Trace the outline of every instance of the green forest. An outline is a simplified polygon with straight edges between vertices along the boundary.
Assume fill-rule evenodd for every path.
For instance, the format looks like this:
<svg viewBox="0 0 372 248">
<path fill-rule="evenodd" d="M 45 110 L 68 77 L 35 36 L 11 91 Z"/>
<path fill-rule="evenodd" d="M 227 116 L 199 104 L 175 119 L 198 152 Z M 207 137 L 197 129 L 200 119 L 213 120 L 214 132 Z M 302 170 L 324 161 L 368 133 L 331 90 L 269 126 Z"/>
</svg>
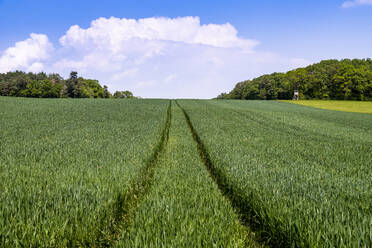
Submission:
<svg viewBox="0 0 372 248">
<path fill-rule="evenodd" d="M 74 71 L 70 73 L 69 79 L 65 79 L 58 74 L 55 73 L 49 74 L 42 72 L 36 74 L 31 72 L 27 73 L 20 71 L 14 71 L 16 72 L 0 73 L 0 96 L 32 97 L 37 98 L 134 98 L 133 93 L 129 91 L 117 91 L 112 95 L 105 84 L 102 88 L 98 80 L 88 79 L 78 76 L 78 73 Z"/>
<path fill-rule="evenodd" d="M 325 60 L 304 68 L 300 68 L 284 73 L 276 73 L 265 75 L 249 80 L 237 83 L 234 89 L 229 93 L 222 93 L 216 99 L 235 99 L 258 100 L 288 100 L 293 98 L 294 91 L 298 89 L 300 99 L 348 100 L 372 100 L 372 59 L 361 59 Z"/>
</svg>

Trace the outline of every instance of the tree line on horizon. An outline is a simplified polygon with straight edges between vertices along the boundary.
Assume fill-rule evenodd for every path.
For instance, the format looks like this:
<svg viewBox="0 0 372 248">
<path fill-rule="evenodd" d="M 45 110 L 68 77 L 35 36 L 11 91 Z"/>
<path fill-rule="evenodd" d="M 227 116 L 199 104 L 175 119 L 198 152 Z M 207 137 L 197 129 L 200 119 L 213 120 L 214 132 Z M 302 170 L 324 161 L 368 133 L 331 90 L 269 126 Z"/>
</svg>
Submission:
<svg viewBox="0 0 372 248">
<path fill-rule="evenodd" d="M 293 98 L 295 90 L 298 90 L 300 99 L 348 100 L 372 100 L 372 59 L 362 59 L 324 60 L 318 63 L 308 66 L 304 68 L 300 68 L 283 73 L 274 73 L 265 75 L 249 80 L 237 83 L 233 90 L 228 93 L 222 93 L 216 99 L 266 100 L 288 100 Z"/>
<path fill-rule="evenodd" d="M 112 95 L 105 84 L 102 88 L 98 80 L 90 79 L 86 79 L 82 77 L 79 77 L 77 72 L 72 71 L 68 79 L 65 79 L 58 74 L 55 73 L 47 74 L 43 72 L 38 73 L 15 71 L 16 72 L 0 73 L 0 96 L 30 97 L 39 98 L 135 98 L 132 92 L 128 91 L 117 91 Z"/>
</svg>

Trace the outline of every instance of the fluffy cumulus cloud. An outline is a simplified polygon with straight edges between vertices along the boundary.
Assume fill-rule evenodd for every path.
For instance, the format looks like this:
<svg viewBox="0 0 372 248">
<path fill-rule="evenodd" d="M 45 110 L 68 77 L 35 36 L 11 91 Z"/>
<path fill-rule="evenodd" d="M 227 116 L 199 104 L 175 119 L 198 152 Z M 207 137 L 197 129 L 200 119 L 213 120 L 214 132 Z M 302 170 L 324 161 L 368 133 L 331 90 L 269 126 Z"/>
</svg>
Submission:
<svg viewBox="0 0 372 248">
<path fill-rule="evenodd" d="M 242 39 L 237 36 L 237 31 L 232 25 L 228 23 L 221 25 L 212 24 L 206 25 L 201 25 L 198 17 L 188 17 L 171 19 L 169 18 L 149 18 L 137 20 L 123 18 L 123 19 L 111 17 L 110 19 L 102 18 L 95 20 L 91 23 L 91 27 L 87 29 L 83 29 L 76 25 L 71 27 L 67 32 L 60 40 L 61 44 L 65 46 L 80 47 L 89 44 L 99 48 L 108 48 L 114 52 L 119 52 L 126 48 L 125 43 L 131 40 L 180 42 L 188 44 L 197 44 L 223 48 L 236 47 L 241 48 L 248 51 L 257 45 L 257 41 L 252 40 Z"/>
<path fill-rule="evenodd" d="M 43 70 L 49 72 L 58 72 L 67 77 L 70 70 L 75 70 L 84 76 L 99 79 L 102 84 L 107 84 L 112 91 L 125 89 L 132 90 L 137 95 L 145 97 L 161 97 L 174 98 L 185 97 L 204 98 L 215 97 L 218 93 L 231 89 L 237 81 L 243 80 L 269 72 L 287 70 L 295 67 L 309 64 L 309 62 L 300 58 L 287 58 L 276 54 L 257 51 L 258 41 L 239 37 L 236 29 L 230 23 L 202 25 L 198 17 L 168 18 L 123 19 L 111 17 L 95 19 L 87 29 L 74 25 L 60 39 L 59 47 L 55 50 L 45 35 L 32 34 L 30 38 L 6 50 L 0 58 L 0 71 L 6 71 L 18 69 L 33 71 Z"/>
<path fill-rule="evenodd" d="M 53 51 L 53 45 L 49 41 L 47 36 L 42 34 L 34 34 L 34 33 L 29 36 L 31 37 L 24 41 L 18 42 L 12 47 L 10 47 L 4 51 L 0 58 L 0 72 L 4 72 L 16 70 L 20 70 L 33 71 L 37 72 L 43 69 L 43 65 L 42 62 L 49 58 L 49 57 Z"/>
<path fill-rule="evenodd" d="M 355 0 L 351 1 L 347 1 L 342 4 L 343 9 L 344 8 L 348 8 L 357 6 L 362 5 L 372 5 L 372 0 Z"/>
</svg>

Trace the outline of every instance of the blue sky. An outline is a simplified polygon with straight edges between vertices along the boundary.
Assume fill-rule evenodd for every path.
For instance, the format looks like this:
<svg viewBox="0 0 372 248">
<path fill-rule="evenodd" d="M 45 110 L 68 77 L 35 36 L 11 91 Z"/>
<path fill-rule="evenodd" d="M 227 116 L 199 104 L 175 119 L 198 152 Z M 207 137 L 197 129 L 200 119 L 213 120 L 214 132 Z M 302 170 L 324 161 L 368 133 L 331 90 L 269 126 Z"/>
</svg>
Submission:
<svg viewBox="0 0 372 248">
<path fill-rule="evenodd" d="M 372 1 L 368 0 L 345 1 L 341 0 L 313 1 L 279 1 L 267 0 L 253 1 L 241 0 L 219 1 L 204 0 L 172 1 L 151 0 L 145 1 L 99 1 L 9 0 L 0 0 L 0 66 L 2 58 L 4 69 L 10 70 L 19 69 L 35 71 L 40 70 L 48 71 L 55 70 L 65 76 L 74 67 L 85 76 L 97 78 L 114 90 L 127 88 L 133 90 L 135 94 L 147 97 L 196 97 L 207 98 L 220 91 L 227 91 L 238 81 L 254 77 L 264 73 L 286 70 L 328 58 L 359 58 L 372 57 Z M 60 40 L 73 25 L 78 25 L 80 34 L 91 27 L 91 22 L 103 17 L 102 21 L 110 20 L 107 29 L 117 28 L 120 21 L 108 19 L 112 17 L 138 20 L 142 18 L 167 18 L 166 23 L 156 24 L 165 26 L 157 31 L 163 34 L 172 20 L 189 16 L 198 18 L 202 30 L 203 25 L 214 24 L 218 25 L 222 33 L 212 37 L 210 33 L 204 34 L 203 38 L 188 37 L 174 38 L 173 33 L 162 36 L 159 44 L 159 34 L 147 38 L 143 46 L 152 48 L 130 50 L 129 48 L 136 45 L 143 35 L 131 34 L 132 43 L 122 41 L 115 52 L 123 54 L 122 59 L 102 57 L 102 61 L 107 61 L 98 68 L 86 66 L 81 63 L 94 63 L 87 57 L 100 60 L 100 56 L 106 56 L 107 52 L 89 52 L 103 50 L 93 36 L 83 44 L 75 40 L 82 35 L 75 36 L 63 45 Z M 24 52 L 6 52 L 10 47 L 17 47 L 15 43 L 28 40 L 24 46 L 36 41 L 44 50 L 37 55 L 31 56 L 26 48 L 16 48 Z M 102 31 L 102 28 L 91 31 L 106 32 L 115 36 L 119 32 L 123 37 L 129 34 L 120 31 Z M 184 20 L 179 20 L 179 30 L 171 32 L 182 32 L 188 28 Z M 31 38 L 30 33 L 46 35 L 47 41 L 40 38 Z M 207 59 L 196 60 L 200 54 L 215 58 L 212 62 Z M 89 51 L 81 52 L 77 46 L 90 47 Z M 151 72 L 154 78 L 142 76 L 147 71 Z M 252 42 L 243 48 L 240 42 Z M 226 34 L 225 40 L 215 41 Z M 232 38 L 235 43 L 226 45 Z M 192 63 L 197 64 L 197 68 L 192 68 Z M 230 23 L 231 28 L 222 25 Z M 20 57 L 10 61 L 15 55 Z M 225 65 L 220 61 L 229 61 Z M 235 36 L 231 30 L 237 31 Z M 27 59 L 19 56 L 28 56 Z"/>
</svg>

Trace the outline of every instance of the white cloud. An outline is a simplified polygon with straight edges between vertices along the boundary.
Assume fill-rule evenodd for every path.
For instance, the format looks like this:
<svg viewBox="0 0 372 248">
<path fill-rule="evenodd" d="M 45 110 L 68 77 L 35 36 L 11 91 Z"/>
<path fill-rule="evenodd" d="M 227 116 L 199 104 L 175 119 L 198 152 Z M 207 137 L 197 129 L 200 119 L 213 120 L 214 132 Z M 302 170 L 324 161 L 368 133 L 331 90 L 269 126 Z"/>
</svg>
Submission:
<svg viewBox="0 0 372 248">
<path fill-rule="evenodd" d="M 15 70 L 37 71 L 42 69 L 43 65 L 41 61 L 48 59 L 50 55 L 53 51 L 53 45 L 49 41 L 47 36 L 42 34 L 36 34 L 32 33 L 29 38 L 24 41 L 18 42 L 12 47 L 10 47 L 3 52 L 0 57 L 0 72 L 5 72 Z"/>
<path fill-rule="evenodd" d="M 153 41 L 160 41 L 183 42 L 189 44 L 198 44 L 224 48 L 233 47 L 238 47 L 249 51 L 259 43 L 254 40 L 244 39 L 237 37 L 237 31 L 232 25 L 228 23 L 220 25 L 213 24 L 205 25 L 201 25 L 198 17 L 187 17 L 170 19 L 162 17 L 158 18 L 147 18 L 138 20 L 121 18 L 110 17 L 112 18 L 100 18 L 93 21 L 88 29 L 83 29 L 76 25 L 71 27 L 67 32 L 60 40 L 62 46 L 67 46 L 85 48 L 105 48 L 109 46 L 110 51 L 117 52 L 128 49 L 124 45 L 126 41 L 132 40 Z M 158 47 L 156 45 L 153 50 L 156 52 Z M 92 46 L 87 47 L 88 43 Z"/>
<path fill-rule="evenodd" d="M 372 5 L 372 0 L 355 0 L 351 1 L 347 1 L 342 4 L 343 9 L 344 8 L 348 8 L 357 6 L 362 5 Z"/>
<path fill-rule="evenodd" d="M 43 70 L 44 65 L 42 63 L 38 62 L 35 62 L 31 64 L 26 70 L 27 71 L 33 72 L 37 73 Z"/>
<path fill-rule="evenodd" d="M 215 24 L 201 25 L 198 17 L 169 18 L 121 19 L 112 17 L 95 19 L 88 28 L 84 29 L 76 25 L 71 27 L 60 39 L 60 48 L 54 50 L 51 57 L 49 56 L 53 49 L 46 36 L 32 34 L 30 39 L 18 43 L 12 48 L 6 50 L 0 60 L 0 67 L 3 71 L 21 69 L 32 71 L 43 70 L 49 72 L 57 72 L 66 77 L 71 70 L 77 70 L 82 76 L 98 79 L 103 84 L 108 85 L 111 91 L 128 89 L 143 97 L 183 98 L 181 97 L 204 98 L 214 97 L 223 91 L 231 90 L 236 82 L 274 71 L 283 71 L 308 64 L 308 61 L 298 58 L 291 59 L 276 54 L 257 51 L 258 41 L 239 37 L 236 29 L 229 23 L 219 25 Z"/>
</svg>

